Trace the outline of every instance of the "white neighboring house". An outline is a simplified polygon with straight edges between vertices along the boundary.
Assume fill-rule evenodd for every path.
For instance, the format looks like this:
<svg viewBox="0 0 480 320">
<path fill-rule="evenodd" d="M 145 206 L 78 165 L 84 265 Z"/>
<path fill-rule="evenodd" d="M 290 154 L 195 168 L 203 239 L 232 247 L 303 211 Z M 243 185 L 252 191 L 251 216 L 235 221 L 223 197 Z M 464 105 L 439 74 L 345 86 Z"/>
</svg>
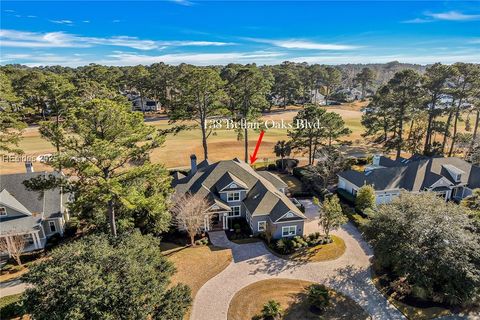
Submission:
<svg viewBox="0 0 480 320">
<path fill-rule="evenodd" d="M 473 189 L 480 188 L 480 167 L 471 164 L 459 158 L 453 157 L 427 157 L 415 155 L 408 159 L 402 158 L 395 160 L 379 155 L 375 155 L 371 164 L 362 172 L 351 170 L 345 171 L 338 174 L 338 187 L 355 196 L 359 188 L 365 184 L 373 186 L 375 190 L 377 204 L 388 203 L 402 191 L 417 192 L 429 191 L 434 192 L 448 200 L 454 200 L 458 201 L 472 194 Z"/>
<path fill-rule="evenodd" d="M 347 102 L 352 102 L 356 100 L 360 100 L 362 97 L 362 92 L 359 90 L 355 88 L 348 88 L 344 89 L 341 89 L 336 91 L 335 93 L 337 93 L 344 94 Z"/>
<path fill-rule="evenodd" d="M 56 189 L 39 192 L 31 191 L 27 190 L 23 184 L 23 181 L 44 175 L 55 174 L 59 173 L 37 172 L 33 172 L 33 167 L 30 165 L 27 173 L 0 175 L 0 238 L 6 238 L 7 245 L 12 236 L 23 235 L 27 240 L 27 244 L 23 251 L 27 252 L 44 248 L 46 243 L 47 239 L 57 233 L 63 235 L 65 227 L 65 223 L 69 218 L 68 212 L 66 206 L 68 195 L 62 193 L 61 189 Z M 5 251 L 0 254 L 6 254 Z"/>
<path fill-rule="evenodd" d="M 320 93 L 318 89 L 314 89 L 316 90 L 311 90 L 310 94 L 311 98 L 311 102 L 314 104 L 321 105 L 325 105 L 325 97 L 324 95 Z"/>
<path fill-rule="evenodd" d="M 153 100 L 152 99 L 144 98 L 143 99 L 137 96 L 131 100 L 132 104 L 132 110 L 135 111 L 160 111 L 161 109 L 160 104 Z"/>
</svg>

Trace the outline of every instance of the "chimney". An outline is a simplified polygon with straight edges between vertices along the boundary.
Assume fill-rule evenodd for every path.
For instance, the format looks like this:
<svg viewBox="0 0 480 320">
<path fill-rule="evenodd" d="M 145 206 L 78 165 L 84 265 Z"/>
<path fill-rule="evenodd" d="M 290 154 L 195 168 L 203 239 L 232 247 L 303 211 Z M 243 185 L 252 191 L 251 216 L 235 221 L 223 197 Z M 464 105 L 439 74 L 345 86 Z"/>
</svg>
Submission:
<svg viewBox="0 0 480 320">
<path fill-rule="evenodd" d="M 375 166 L 379 166 L 380 159 L 381 155 L 379 154 L 375 154 L 373 157 L 372 165 L 373 164 Z"/>
<path fill-rule="evenodd" d="M 197 171 L 197 159 L 195 154 L 193 154 L 190 156 L 191 162 L 191 169 L 190 174 L 192 175 L 196 173 Z"/>
<path fill-rule="evenodd" d="M 28 173 L 32 173 L 34 172 L 33 163 L 31 161 L 27 161 L 26 163 L 25 161 L 26 172 Z"/>
</svg>

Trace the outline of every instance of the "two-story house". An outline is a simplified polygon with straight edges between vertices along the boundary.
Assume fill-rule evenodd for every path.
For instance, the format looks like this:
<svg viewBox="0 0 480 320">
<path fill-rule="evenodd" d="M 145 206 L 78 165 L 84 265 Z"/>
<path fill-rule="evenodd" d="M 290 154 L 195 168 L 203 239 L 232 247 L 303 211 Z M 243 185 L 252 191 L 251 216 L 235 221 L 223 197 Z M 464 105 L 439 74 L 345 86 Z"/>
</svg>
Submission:
<svg viewBox="0 0 480 320">
<path fill-rule="evenodd" d="M 281 179 L 267 171 L 255 171 L 246 163 L 238 159 L 210 163 L 207 159 L 197 164 L 195 155 L 191 155 L 191 172 L 186 176 L 177 173 L 172 183 L 177 194 L 189 193 L 202 195 L 212 204 L 208 213 L 213 215 L 212 225 L 205 225 L 205 230 L 218 229 L 228 229 L 232 227 L 230 221 L 233 218 L 243 217 L 248 222 L 254 234 L 265 231 L 267 227 L 271 228 L 274 238 L 288 237 L 298 235 L 303 235 L 305 216 L 285 194 L 287 186 Z"/>
</svg>

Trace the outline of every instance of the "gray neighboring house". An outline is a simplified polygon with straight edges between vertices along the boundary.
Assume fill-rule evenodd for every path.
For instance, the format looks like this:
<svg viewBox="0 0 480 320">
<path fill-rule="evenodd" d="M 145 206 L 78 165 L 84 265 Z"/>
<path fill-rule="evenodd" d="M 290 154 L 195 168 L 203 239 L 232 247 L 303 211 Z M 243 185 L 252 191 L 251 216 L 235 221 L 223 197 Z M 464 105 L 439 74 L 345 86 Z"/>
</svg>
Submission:
<svg viewBox="0 0 480 320">
<path fill-rule="evenodd" d="M 5 238 L 8 246 L 13 235 L 24 235 L 28 242 L 24 250 L 26 252 L 44 248 L 48 237 L 57 234 L 63 235 L 65 224 L 69 217 L 66 207 L 68 195 L 63 194 L 60 189 L 49 190 L 41 192 L 28 191 L 23 184 L 23 181 L 39 176 L 53 174 L 46 172 L 28 172 L 26 173 L 0 175 L 0 238 Z"/>
<path fill-rule="evenodd" d="M 238 159 L 222 161 L 211 163 L 207 160 L 201 161 L 197 167 L 196 157 L 191 155 L 191 169 L 188 177 L 176 172 L 172 184 L 177 194 L 189 193 L 202 195 L 212 204 L 209 213 L 213 213 L 212 225 L 205 225 L 205 231 L 227 229 L 232 227 L 228 220 L 232 218 L 241 217 L 245 218 L 254 234 L 265 231 L 267 227 L 271 228 L 274 238 L 290 237 L 304 234 L 304 223 L 306 217 L 285 194 L 287 186 L 281 179 L 267 171 L 255 171 L 246 163 Z"/>
<path fill-rule="evenodd" d="M 460 200 L 471 194 L 473 189 L 480 188 L 480 167 L 471 164 L 459 158 L 453 157 L 428 157 L 415 155 L 410 158 L 401 158 L 394 160 L 375 154 L 372 165 L 367 166 L 364 172 L 350 170 L 339 173 L 338 188 L 355 195 L 359 188 L 366 184 L 371 185 L 375 188 L 377 204 L 388 203 L 402 191 L 407 191 L 416 193 L 424 191 L 434 192 L 448 200 Z"/>
</svg>

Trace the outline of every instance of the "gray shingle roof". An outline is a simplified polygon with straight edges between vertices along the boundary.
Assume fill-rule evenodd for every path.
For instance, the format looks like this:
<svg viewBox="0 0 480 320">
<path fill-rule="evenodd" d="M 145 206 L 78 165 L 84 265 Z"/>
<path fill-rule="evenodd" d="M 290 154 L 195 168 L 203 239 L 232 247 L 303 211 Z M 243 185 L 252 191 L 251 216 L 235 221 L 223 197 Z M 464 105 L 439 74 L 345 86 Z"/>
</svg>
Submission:
<svg viewBox="0 0 480 320">
<path fill-rule="evenodd" d="M 480 167 L 471 164 L 459 158 L 453 157 L 444 158 L 442 157 L 435 157 L 431 158 L 415 156 L 404 162 L 394 161 L 381 156 L 380 163 L 385 168 L 378 168 L 365 172 L 361 172 L 350 170 L 339 173 L 339 176 L 344 178 L 359 187 L 365 184 L 369 184 L 374 186 L 375 190 L 397 189 L 401 188 L 410 191 L 421 191 L 443 178 L 447 179 L 453 184 L 467 184 L 470 189 L 480 188 Z M 446 168 L 454 169 L 462 173 L 460 182 L 455 181 Z"/>
<path fill-rule="evenodd" d="M 36 192 L 27 190 L 23 184 L 24 181 L 37 177 L 50 174 L 46 172 L 35 172 L 33 173 L 27 173 L 0 175 L 0 201 L 19 212 L 25 214 L 24 216 L 6 217 L 2 217 L 2 232 L 7 232 L 20 229 L 30 228 L 39 223 L 41 219 L 41 213 L 43 213 L 45 219 L 60 217 L 62 216 L 62 200 L 64 206 L 66 203 L 67 196 L 62 196 L 59 189 L 49 190 L 42 192 Z"/>
<path fill-rule="evenodd" d="M 275 175 L 270 172 L 266 171 L 257 171 L 257 173 L 263 177 L 275 186 L 277 189 L 284 188 L 288 187 L 288 185 L 281 179 L 276 175 Z"/>
<path fill-rule="evenodd" d="M 248 189 L 248 186 L 242 181 L 237 177 L 229 172 L 225 172 L 225 174 L 219 179 L 215 185 L 217 192 L 219 192 L 228 186 L 232 183 L 236 183 L 237 187 L 232 189 Z M 229 188 L 229 190 L 231 189 L 233 188 Z"/>
<path fill-rule="evenodd" d="M 11 234 L 28 232 L 34 229 L 34 227 L 41 223 L 42 219 L 40 214 L 36 214 L 33 216 L 24 216 L 2 217 L 0 220 L 1 226 L 0 230 L 0 234 Z"/>
<path fill-rule="evenodd" d="M 271 219 L 275 221 L 289 211 L 293 212 L 301 218 L 306 218 L 300 210 L 281 192 L 269 181 L 273 178 L 267 179 L 244 162 L 238 159 L 233 159 L 210 164 L 204 163 L 201 167 L 198 166 L 197 172 L 173 183 L 175 187 L 176 193 L 183 194 L 187 192 L 204 194 L 205 197 L 210 196 L 218 191 L 217 187 L 226 184 L 223 180 L 236 179 L 240 180 L 248 190 L 246 197 L 243 202 L 252 215 L 270 215 Z"/>
</svg>

